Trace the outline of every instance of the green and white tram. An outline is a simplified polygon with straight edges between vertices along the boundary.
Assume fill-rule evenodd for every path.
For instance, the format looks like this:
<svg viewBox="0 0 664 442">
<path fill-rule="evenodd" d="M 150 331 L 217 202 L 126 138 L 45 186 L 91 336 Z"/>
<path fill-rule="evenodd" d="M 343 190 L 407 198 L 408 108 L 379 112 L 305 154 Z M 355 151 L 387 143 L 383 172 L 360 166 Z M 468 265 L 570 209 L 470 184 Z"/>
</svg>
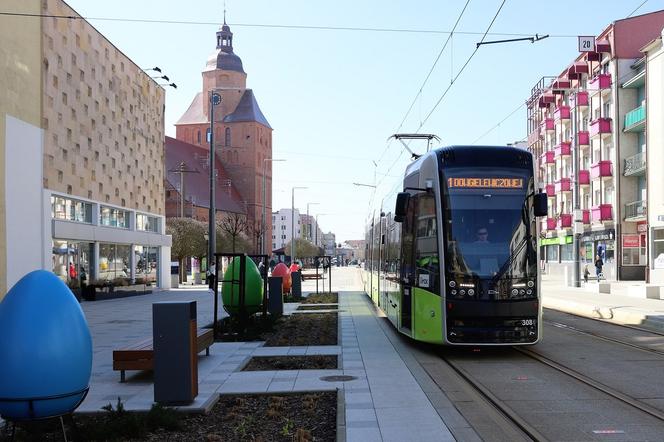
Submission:
<svg viewBox="0 0 664 442">
<path fill-rule="evenodd" d="M 428 152 L 407 166 L 401 191 L 388 195 L 369 217 L 366 234 L 365 290 L 398 330 L 414 339 L 437 344 L 488 345 L 534 344 L 540 339 L 542 310 L 537 240 L 539 227 L 535 217 L 547 215 L 546 194 L 536 190 L 532 153 L 512 147 L 452 146 Z"/>
</svg>

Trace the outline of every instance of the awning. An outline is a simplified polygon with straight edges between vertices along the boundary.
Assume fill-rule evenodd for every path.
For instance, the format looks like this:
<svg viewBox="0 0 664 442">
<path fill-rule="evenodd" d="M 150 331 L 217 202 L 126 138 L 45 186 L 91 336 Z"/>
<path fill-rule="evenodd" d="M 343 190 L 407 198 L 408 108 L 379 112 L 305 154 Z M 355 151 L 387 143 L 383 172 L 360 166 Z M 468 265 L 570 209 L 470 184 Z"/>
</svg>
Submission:
<svg viewBox="0 0 664 442">
<path fill-rule="evenodd" d="M 608 40 L 606 39 L 596 40 L 596 52 L 601 53 L 610 53 L 611 51 L 611 46 Z"/>
<path fill-rule="evenodd" d="M 591 62 L 592 61 L 601 61 L 602 56 L 600 53 L 596 52 L 588 52 L 586 55 L 587 61 Z"/>
<path fill-rule="evenodd" d="M 576 74 L 588 74 L 589 72 L 588 64 L 585 62 L 576 62 L 569 68 Z"/>
</svg>

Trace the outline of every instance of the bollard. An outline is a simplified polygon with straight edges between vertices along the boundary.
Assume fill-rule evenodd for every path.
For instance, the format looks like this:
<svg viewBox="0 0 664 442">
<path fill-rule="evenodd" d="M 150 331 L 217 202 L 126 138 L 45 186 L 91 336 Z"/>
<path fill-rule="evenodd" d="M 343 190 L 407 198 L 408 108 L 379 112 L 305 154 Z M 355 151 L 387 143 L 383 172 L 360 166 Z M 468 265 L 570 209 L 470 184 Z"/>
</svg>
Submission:
<svg viewBox="0 0 664 442">
<path fill-rule="evenodd" d="M 278 316 L 283 315 L 283 302 L 282 281 L 282 277 L 268 277 L 268 310 L 271 315 L 276 315 Z"/>
<path fill-rule="evenodd" d="M 293 298 L 297 299 L 301 298 L 302 294 L 301 274 L 301 270 L 296 272 L 292 272 L 291 274 L 292 280 L 291 295 L 292 293 Z"/>
</svg>

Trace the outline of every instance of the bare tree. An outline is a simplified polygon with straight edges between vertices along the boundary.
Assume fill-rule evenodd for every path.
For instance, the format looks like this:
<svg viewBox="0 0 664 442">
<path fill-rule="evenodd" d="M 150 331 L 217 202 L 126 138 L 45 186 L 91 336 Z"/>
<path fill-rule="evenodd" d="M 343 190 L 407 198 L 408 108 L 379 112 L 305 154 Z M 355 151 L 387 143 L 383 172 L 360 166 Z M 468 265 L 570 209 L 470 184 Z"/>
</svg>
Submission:
<svg viewBox="0 0 664 442">
<path fill-rule="evenodd" d="M 244 215 L 236 213 L 226 213 L 218 223 L 218 226 L 224 234 L 226 234 L 231 242 L 231 249 L 232 253 L 236 253 L 238 244 L 243 238 L 247 231 L 247 223 L 246 218 Z"/>
<path fill-rule="evenodd" d="M 247 228 L 247 233 L 252 241 L 255 252 L 257 254 L 261 253 L 261 238 L 267 230 L 266 225 L 260 221 L 255 221 L 252 223 L 248 223 Z M 271 241 L 268 241 L 268 238 L 264 238 L 265 247 L 268 255 L 271 248 Z"/>
</svg>

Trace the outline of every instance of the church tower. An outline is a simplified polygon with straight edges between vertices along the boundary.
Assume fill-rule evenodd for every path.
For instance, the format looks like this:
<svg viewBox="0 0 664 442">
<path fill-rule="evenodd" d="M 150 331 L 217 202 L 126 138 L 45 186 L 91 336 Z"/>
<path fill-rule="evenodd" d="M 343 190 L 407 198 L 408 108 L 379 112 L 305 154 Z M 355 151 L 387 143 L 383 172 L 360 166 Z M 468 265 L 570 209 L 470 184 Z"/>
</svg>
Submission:
<svg viewBox="0 0 664 442">
<path fill-rule="evenodd" d="M 254 231 L 260 228 L 264 202 L 265 210 L 264 244 L 266 253 L 270 254 L 272 246 L 272 161 L 263 161 L 272 157 L 272 129 L 262 112 L 252 90 L 246 88 L 246 75 L 240 57 L 233 52 L 233 35 L 224 18 L 224 23 L 216 33 L 216 49 L 210 56 L 202 73 L 202 91 L 196 95 L 188 109 L 175 125 L 177 139 L 196 145 L 209 148 L 207 135 L 210 127 L 210 94 L 213 89 L 222 97 L 221 103 L 214 108 L 214 133 L 215 153 L 230 176 L 233 185 L 240 193 L 246 206 L 248 225 L 254 226 Z M 251 239 L 257 253 L 260 247 L 258 236 L 254 234 Z M 263 199 L 263 176 L 265 172 L 265 203 Z M 222 211 L 224 207 L 217 207 L 217 211 Z"/>
</svg>

